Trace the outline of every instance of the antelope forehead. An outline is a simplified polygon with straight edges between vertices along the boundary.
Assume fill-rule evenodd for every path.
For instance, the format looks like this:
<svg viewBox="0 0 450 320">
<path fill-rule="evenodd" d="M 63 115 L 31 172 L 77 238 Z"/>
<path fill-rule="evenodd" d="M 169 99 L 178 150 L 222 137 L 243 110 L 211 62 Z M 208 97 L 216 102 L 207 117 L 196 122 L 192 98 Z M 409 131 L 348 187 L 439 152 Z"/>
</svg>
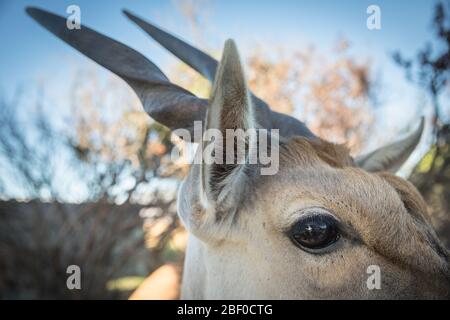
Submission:
<svg viewBox="0 0 450 320">
<path fill-rule="evenodd" d="M 374 174 L 369 173 L 357 168 L 348 167 L 340 169 L 320 163 L 314 166 L 280 166 L 279 175 L 265 177 L 264 183 L 258 184 L 258 190 L 253 191 L 262 196 L 267 203 L 264 207 L 269 208 L 274 219 L 281 220 L 285 227 L 294 220 L 289 216 L 296 215 L 305 208 L 320 207 L 329 211 L 339 219 L 356 227 L 360 225 L 358 221 L 369 219 L 375 216 L 381 217 L 386 216 L 388 220 L 404 209 L 402 201 L 396 191 L 382 178 Z M 379 219 L 372 219 L 373 223 Z"/>
<path fill-rule="evenodd" d="M 309 140 L 305 138 L 295 137 L 284 143 L 280 147 L 280 165 L 278 174 L 264 177 L 259 181 L 254 192 L 264 194 L 264 198 L 269 199 L 266 208 L 270 208 L 272 219 L 277 220 L 280 227 L 287 228 L 301 209 L 308 207 L 321 207 L 329 211 L 344 222 L 354 228 L 357 233 L 377 234 L 379 228 L 389 224 L 396 224 L 403 220 L 408 219 L 409 208 L 404 202 L 404 198 L 417 199 L 408 206 L 416 208 L 423 208 L 420 195 L 411 188 L 401 188 L 394 186 L 392 180 L 382 174 L 371 173 L 359 168 L 355 167 L 346 146 L 329 143 L 323 140 Z M 280 208 L 287 208 L 284 214 L 280 213 Z M 406 182 L 399 178 L 394 181 L 400 180 Z"/>
<path fill-rule="evenodd" d="M 322 162 L 332 167 L 339 168 L 350 167 L 354 165 L 352 157 L 350 156 L 349 149 L 344 145 L 331 143 L 321 139 L 316 139 L 312 140 L 302 137 L 294 137 L 280 147 L 280 159 L 285 164 L 304 165 L 305 163 L 318 162 Z"/>
</svg>

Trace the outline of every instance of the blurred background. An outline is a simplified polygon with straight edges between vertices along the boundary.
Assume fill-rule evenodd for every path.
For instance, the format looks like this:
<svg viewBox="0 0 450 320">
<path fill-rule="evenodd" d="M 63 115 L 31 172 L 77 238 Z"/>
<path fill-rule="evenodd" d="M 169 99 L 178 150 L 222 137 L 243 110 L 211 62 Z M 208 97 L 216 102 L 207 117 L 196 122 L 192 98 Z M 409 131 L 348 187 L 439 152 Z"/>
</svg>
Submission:
<svg viewBox="0 0 450 320">
<path fill-rule="evenodd" d="M 66 16 L 67 7 L 75 4 L 81 8 L 81 22 L 138 50 L 158 65 L 172 81 L 202 97 L 209 97 L 210 84 L 159 46 L 122 15 L 121 10 L 126 8 L 219 58 L 225 39 L 235 38 L 244 60 L 251 89 L 275 110 L 291 114 L 304 121 L 318 135 L 331 141 L 348 144 L 355 155 L 400 138 L 418 124 L 420 114 L 427 117 L 426 132 L 418 149 L 400 172 L 420 189 L 429 206 L 430 220 L 443 242 L 450 248 L 450 109 L 449 105 L 450 35 L 450 1 L 385 1 L 276 1 L 162 0 L 104 1 L 0 0 L 0 299 L 106 299 L 177 298 L 187 235 L 176 215 L 176 191 L 189 166 L 169 161 L 172 145 L 170 132 L 150 119 L 142 110 L 138 99 L 123 81 L 69 47 L 42 28 L 24 13 L 25 6 L 32 5 Z M 81 270 L 81 290 L 67 290 L 68 265 L 78 265 Z M 373 3 L 380 8 L 381 28 L 370 30 L 367 26 L 367 8 Z"/>
</svg>

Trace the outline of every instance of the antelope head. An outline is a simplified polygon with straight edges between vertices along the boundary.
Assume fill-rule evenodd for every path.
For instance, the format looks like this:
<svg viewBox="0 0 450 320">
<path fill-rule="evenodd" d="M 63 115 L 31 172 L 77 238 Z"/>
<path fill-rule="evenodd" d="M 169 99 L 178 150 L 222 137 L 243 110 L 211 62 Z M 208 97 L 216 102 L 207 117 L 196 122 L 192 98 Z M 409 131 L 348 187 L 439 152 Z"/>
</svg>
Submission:
<svg viewBox="0 0 450 320">
<path fill-rule="evenodd" d="M 84 26 L 79 30 L 69 31 L 65 26 L 65 19 L 39 9 L 29 8 L 28 13 L 42 25 L 61 39 L 122 78 L 135 90 L 148 114 L 156 120 L 173 130 L 182 128 L 192 131 L 194 120 L 203 121 L 205 129 L 223 132 L 229 129 L 267 129 L 265 133 L 270 139 L 269 152 L 278 154 L 277 173 L 269 175 L 261 174 L 266 165 L 244 161 L 232 163 L 202 161 L 193 165 L 178 194 L 178 214 L 191 235 L 188 242 L 182 288 L 182 298 L 322 299 L 327 298 L 448 298 L 450 294 L 449 252 L 442 245 L 427 220 L 427 208 L 424 200 L 412 184 L 394 175 L 418 144 L 423 130 L 423 118 L 416 131 L 404 139 L 353 160 L 345 145 L 333 144 L 314 136 L 302 122 L 288 116 L 271 111 L 268 106 L 249 91 L 237 49 L 232 40 L 226 42 L 220 64 L 211 57 L 127 11 L 127 16 L 157 41 L 213 83 L 212 95 L 207 102 L 170 82 L 156 66 L 137 52 Z M 207 156 L 227 157 L 230 150 L 222 145 L 215 149 L 219 141 L 215 139 L 199 145 L 198 150 Z M 242 142 L 246 150 L 260 150 L 262 139 L 249 138 Z M 380 285 L 372 287 L 368 284 L 371 270 L 378 272 Z M 233 138 L 231 150 L 235 151 L 238 141 Z M 279 129 L 279 138 L 275 137 L 271 129 Z"/>
</svg>

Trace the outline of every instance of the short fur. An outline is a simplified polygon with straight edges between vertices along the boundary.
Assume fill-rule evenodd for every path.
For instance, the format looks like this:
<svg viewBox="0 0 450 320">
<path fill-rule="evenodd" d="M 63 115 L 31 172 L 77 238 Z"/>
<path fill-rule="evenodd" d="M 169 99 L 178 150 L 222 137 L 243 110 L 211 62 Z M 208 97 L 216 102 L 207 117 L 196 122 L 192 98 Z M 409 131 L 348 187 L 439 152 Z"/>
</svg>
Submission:
<svg viewBox="0 0 450 320">
<path fill-rule="evenodd" d="M 281 142 L 279 172 L 271 176 L 260 175 L 257 166 L 242 164 L 226 167 L 193 164 L 178 193 L 178 213 L 190 234 L 187 249 L 182 287 L 182 298 L 308 299 L 355 298 L 393 299 L 398 298 L 450 298 L 449 253 L 441 244 L 427 221 L 426 206 L 421 196 L 411 184 L 384 171 L 395 172 L 405 161 L 419 142 L 424 126 L 424 120 L 412 135 L 353 160 L 344 145 L 335 145 L 317 138 L 304 124 L 295 118 L 272 111 L 265 102 L 255 96 L 248 90 L 236 46 L 228 40 L 220 66 L 215 59 L 129 12 L 125 14 L 157 41 L 210 80 L 215 79 L 213 94 L 209 101 L 200 98 L 170 82 L 158 67 L 138 52 L 83 25 L 76 33 L 66 28 L 66 18 L 29 6 L 27 13 L 50 32 L 120 77 L 134 89 L 147 113 L 156 120 L 171 129 L 185 128 L 192 132 L 194 120 L 204 121 L 208 112 L 207 126 L 221 130 L 253 128 L 279 129 Z M 326 211 L 339 220 L 342 236 L 326 253 L 314 254 L 302 250 L 293 244 L 287 235 L 288 230 L 308 210 Z M 381 289 L 370 290 L 367 286 L 367 267 L 378 265 L 381 271 Z"/>
<path fill-rule="evenodd" d="M 218 199 L 210 206 L 204 207 L 199 196 L 206 191 L 199 187 L 201 165 L 193 165 L 179 192 L 179 215 L 191 234 L 188 244 L 181 297 L 191 299 L 205 298 L 212 299 L 284 299 L 385 299 L 450 298 L 449 252 L 443 247 L 427 220 L 427 207 L 422 197 L 410 183 L 387 172 L 369 172 L 356 166 L 345 145 L 338 145 L 316 138 L 294 137 L 282 140 L 279 151 L 280 160 L 278 173 L 272 176 L 259 175 L 258 167 L 236 166 L 227 171 L 221 171 L 235 192 L 225 201 Z M 342 236 L 327 253 L 314 254 L 304 251 L 293 244 L 287 234 L 290 229 L 306 210 L 319 210 L 328 212 L 340 222 Z M 243 126 L 246 113 L 254 111 L 250 103 L 234 98 L 233 94 L 242 97 L 242 91 L 237 90 L 227 99 L 225 104 L 211 107 L 219 120 L 226 113 L 227 122 L 218 128 L 235 124 L 238 129 Z M 384 167 L 385 163 L 400 164 L 396 159 L 407 159 L 407 153 L 396 153 L 395 148 L 389 147 L 389 162 L 380 149 L 363 160 L 372 167 Z M 367 268 L 373 265 L 379 266 L 381 271 L 381 289 L 370 290 L 367 285 Z M 407 137 L 408 146 L 398 148 L 410 152 L 420 137 L 416 130 L 413 139 Z M 232 174 L 235 169 L 246 174 L 237 178 Z M 218 80 L 223 71 L 219 68 Z M 232 107 L 236 112 L 226 112 Z M 217 101 L 213 94 L 210 101 Z"/>
</svg>

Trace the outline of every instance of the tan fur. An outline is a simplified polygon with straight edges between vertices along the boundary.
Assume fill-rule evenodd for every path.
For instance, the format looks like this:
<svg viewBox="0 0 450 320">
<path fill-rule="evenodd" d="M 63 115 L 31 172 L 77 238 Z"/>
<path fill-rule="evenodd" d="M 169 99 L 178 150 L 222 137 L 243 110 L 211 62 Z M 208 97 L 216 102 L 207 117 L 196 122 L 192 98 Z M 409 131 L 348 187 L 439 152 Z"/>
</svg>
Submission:
<svg viewBox="0 0 450 320">
<path fill-rule="evenodd" d="M 361 225 L 364 229 L 358 232 L 362 237 L 367 234 L 367 244 L 372 244 L 374 249 L 379 253 L 393 260 L 407 264 L 412 268 L 418 268 L 425 272 L 438 270 L 448 276 L 448 252 L 439 242 L 436 235 L 427 220 L 427 206 L 421 195 L 412 184 L 390 173 L 384 172 L 376 174 L 368 173 L 360 169 L 354 168 L 347 148 L 341 145 L 336 145 L 323 141 L 313 142 L 303 138 L 294 138 L 281 150 L 281 158 L 289 163 L 295 162 L 297 166 L 305 167 L 305 156 L 316 168 L 318 164 L 316 156 L 329 165 L 342 170 L 337 171 L 341 177 L 337 179 L 335 190 L 326 190 L 326 197 L 320 196 L 325 201 L 330 202 L 328 206 L 335 207 L 337 203 L 342 207 L 335 210 L 353 210 L 352 204 L 358 208 L 361 214 L 371 215 L 365 219 L 378 219 L 379 224 Z M 392 212 L 392 210 L 379 210 L 381 205 L 365 197 L 356 196 L 352 193 L 364 191 L 369 196 L 380 190 L 380 202 L 387 201 L 386 208 L 394 203 L 400 212 Z M 320 176 L 320 173 L 313 169 L 310 174 Z M 348 184 L 343 191 L 342 187 L 346 180 Z M 380 233 L 390 231 L 384 236 Z M 402 247 L 394 245 L 397 241 Z M 399 242 L 405 240 L 404 244 Z M 394 228 L 399 230 L 389 230 Z M 371 230 L 372 225 L 375 227 Z"/>
<path fill-rule="evenodd" d="M 334 150 L 331 144 L 324 145 L 301 138 L 295 138 L 281 148 L 280 161 L 280 172 L 274 176 L 258 176 L 254 182 L 255 188 L 251 190 L 239 213 L 237 225 L 232 229 L 225 224 L 221 226 L 203 226 L 197 229 L 212 230 L 205 242 L 191 236 L 188 252 L 183 289 L 183 297 L 188 298 L 395 298 L 445 298 L 449 296 L 448 252 L 442 247 L 430 226 L 422 219 L 416 217 L 426 215 L 426 206 L 415 188 L 406 181 L 387 173 L 369 173 L 351 166 L 351 162 L 339 145 Z M 346 225 L 355 239 L 351 241 L 343 241 L 341 249 L 326 255 L 315 256 L 304 252 L 292 245 L 284 233 L 296 218 L 301 210 L 308 207 L 325 207 Z M 367 275 L 366 268 L 370 265 L 379 265 L 382 272 L 382 290 L 368 290 L 366 286 Z M 182 188 L 195 190 L 195 166 L 189 177 Z M 341 155 L 341 160 L 331 166 L 328 159 L 337 154 Z M 188 209 L 182 205 L 181 210 Z"/>
<path fill-rule="evenodd" d="M 276 175 L 258 175 L 258 168 L 237 166 L 229 172 L 223 171 L 227 187 L 227 198 L 212 197 L 213 201 L 205 206 L 201 199 L 204 189 L 200 186 L 202 165 L 193 165 L 179 192 L 178 211 L 183 222 L 191 234 L 188 242 L 182 288 L 182 298 L 193 299 L 385 299 L 450 299 L 449 252 L 442 246 L 426 218 L 426 205 L 419 193 L 411 184 L 389 173 L 373 173 L 357 167 L 344 145 L 336 145 L 319 139 L 311 140 L 301 137 L 294 137 L 289 140 L 282 139 L 279 151 L 279 170 Z M 334 216 L 339 221 L 341 237 L 327 252 L 318 254 L 305 251 L 294 245 L 287 233 L 307 211 L 321 211 Z M 227 112 L 227 123 L 242 126 L 246 115 L 253 107 L 244 101 L 244 105 L 234 106 L 236 112 Z M 374 265 L 381 269 L 381 289 L 370 290 L 367 285 L 367 268 Z M 233 105 L 214 105 L 216 122 L 222 113 Z M 240 102 L 232 97 L 221 100 L 235 104 Z M 239 177 L 233 176 L 233 170 L 240 170 Z"/>
<path fill-rule="evenodd" d="M 341 168 L 353 165 L 353 161 L 349 153 L 349 149 L 343 144 L 334 144 L 321 139 L 309 140 L 299 137 L 294 137 L 287 144 L 283 145 L 281 156 L 288 158 L 290 157 L 294 162 L 301 161 L 304 155 L 317 155 L 321 160 L 334 167 Z"/>
</svg>

